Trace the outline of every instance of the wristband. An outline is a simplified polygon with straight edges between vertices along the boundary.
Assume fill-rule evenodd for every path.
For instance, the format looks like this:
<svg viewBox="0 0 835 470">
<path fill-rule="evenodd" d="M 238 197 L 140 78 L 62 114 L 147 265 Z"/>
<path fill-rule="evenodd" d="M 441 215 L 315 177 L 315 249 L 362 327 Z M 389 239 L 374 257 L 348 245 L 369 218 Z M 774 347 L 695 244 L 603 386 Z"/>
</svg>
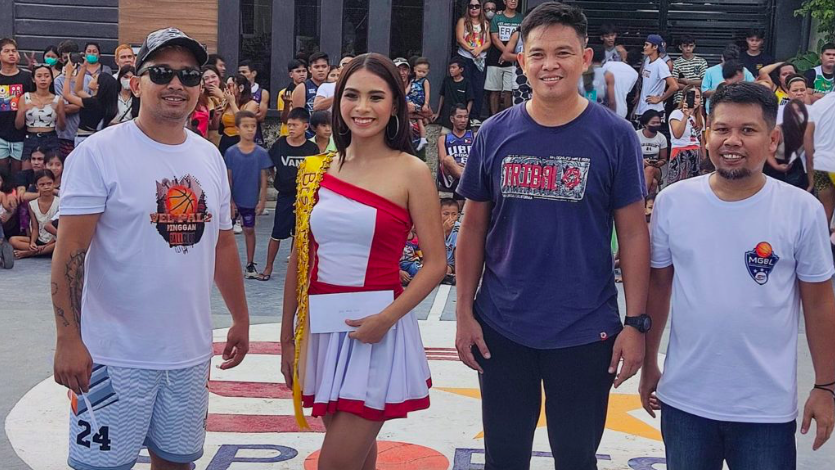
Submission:
<svg viewBox="0 0 835 470">
<path fill-rule="evenodd" d="M 825 387 L 829 387 L 835 385 L 835 381 L 830 383 L 824 384 L 815 384 L 812 389 L 817 389 L 826 391 L 833 395 L 833 398 L 835 398 L 835 391 Z"/>
</svg>

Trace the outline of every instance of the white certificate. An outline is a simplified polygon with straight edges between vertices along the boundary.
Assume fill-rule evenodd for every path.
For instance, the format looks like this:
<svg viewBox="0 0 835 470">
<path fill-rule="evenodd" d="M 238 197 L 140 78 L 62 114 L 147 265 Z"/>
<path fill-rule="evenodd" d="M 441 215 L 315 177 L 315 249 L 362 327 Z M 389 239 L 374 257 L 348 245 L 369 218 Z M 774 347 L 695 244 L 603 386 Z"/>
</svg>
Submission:
<svg viewBox="0 0 835 470">
<path fill-rule="evenodd" d="M 394 301 L 394 291 L 370 291 L 362 292 L 314 295 L 309 295 L 310 332 L 316 334 L 323 333 L 346 332 L 357 329 L 346 324 L 346 320 L 356 320 L 380 313 Z"/>
</svg>

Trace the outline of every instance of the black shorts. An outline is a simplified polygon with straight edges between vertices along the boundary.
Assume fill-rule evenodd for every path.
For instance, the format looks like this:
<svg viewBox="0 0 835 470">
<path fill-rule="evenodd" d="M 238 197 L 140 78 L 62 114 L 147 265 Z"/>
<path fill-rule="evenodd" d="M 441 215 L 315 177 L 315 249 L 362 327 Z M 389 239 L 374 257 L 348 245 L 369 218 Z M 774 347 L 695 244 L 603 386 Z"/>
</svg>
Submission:
<svg viewBox="0 0 835 470">
<path fill-rule="evenodd" d="M 279 194 L 276 203 L 274 218 L 274 225 L 272 231 L 271 238 L 277 240 L 283 240 L 294 236 L 295 224 L 295 195 L 283 195 Z"/>
</svg>

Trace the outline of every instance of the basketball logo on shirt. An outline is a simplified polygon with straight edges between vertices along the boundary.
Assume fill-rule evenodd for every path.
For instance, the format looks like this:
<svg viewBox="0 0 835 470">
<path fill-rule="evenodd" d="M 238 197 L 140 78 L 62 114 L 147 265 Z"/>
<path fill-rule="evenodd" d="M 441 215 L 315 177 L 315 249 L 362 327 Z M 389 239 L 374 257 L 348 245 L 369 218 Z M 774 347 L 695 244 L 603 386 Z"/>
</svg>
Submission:
<svg viewBox="0 0 835 470">
<path fill-rule="evenodd" d="M 199 243 L 204 232 L 205 223 L 211 222 L 212 215 L 208 212 L 204 193 L 197 179 L 187 174 L 184 178 L 164 179 L 156 184 L 157 212 L 150 215 L 151 223 L 155 224 L 158 232 L 169 246 L 185 253 L 189 247 Z"/>
<path fill-rule="evenodd" d="M 502 162 L 502 168 L 501 187 L 503 196 L 513 198 L 558 200 L 578 202 L 583 199 L 585 192 L 591 160 L 585 157 L 567 157 L 563 156 L 549 157 L 540 157 L 511 155 L 504 158 Z"/>
<path fill-rule="evenodd" d="M 771 245 L 764 241 L 757 244 L 754 249 L 745 253 L 745 258 L 747 269 L 753 280 L 760 285 L 764 285 L 768 282 L 769 276 L 780 258 L 774 253 Z"/>
</svg>

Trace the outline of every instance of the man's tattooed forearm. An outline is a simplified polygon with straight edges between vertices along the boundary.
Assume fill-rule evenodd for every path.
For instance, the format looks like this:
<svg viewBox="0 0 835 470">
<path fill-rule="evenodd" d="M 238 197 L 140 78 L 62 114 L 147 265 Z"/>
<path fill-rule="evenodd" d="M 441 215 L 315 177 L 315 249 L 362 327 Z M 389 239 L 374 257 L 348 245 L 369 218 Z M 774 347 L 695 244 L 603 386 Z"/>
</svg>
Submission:
<svg viewBox="0 0 835 470">
<path fill-rule="evenodd" d="M 70 297 L 70 301 L 73 317 L 79 330 L 81 325 L 81 304 L 84 281 L 84 267 L 86 256 L 86 250 L 79 250 L 70 254 L 70 258 L 66 265 L 66 270 L 65 275 L 67 282 Z"/>
<path fill-rule="evenodd" d="M 56 316 L 60 318 L 64 327 L 66 327 L 71 326 L 69 322 L 66 318 L 64 310 L 59 307 L 56 307 Z"/>
</svg>

